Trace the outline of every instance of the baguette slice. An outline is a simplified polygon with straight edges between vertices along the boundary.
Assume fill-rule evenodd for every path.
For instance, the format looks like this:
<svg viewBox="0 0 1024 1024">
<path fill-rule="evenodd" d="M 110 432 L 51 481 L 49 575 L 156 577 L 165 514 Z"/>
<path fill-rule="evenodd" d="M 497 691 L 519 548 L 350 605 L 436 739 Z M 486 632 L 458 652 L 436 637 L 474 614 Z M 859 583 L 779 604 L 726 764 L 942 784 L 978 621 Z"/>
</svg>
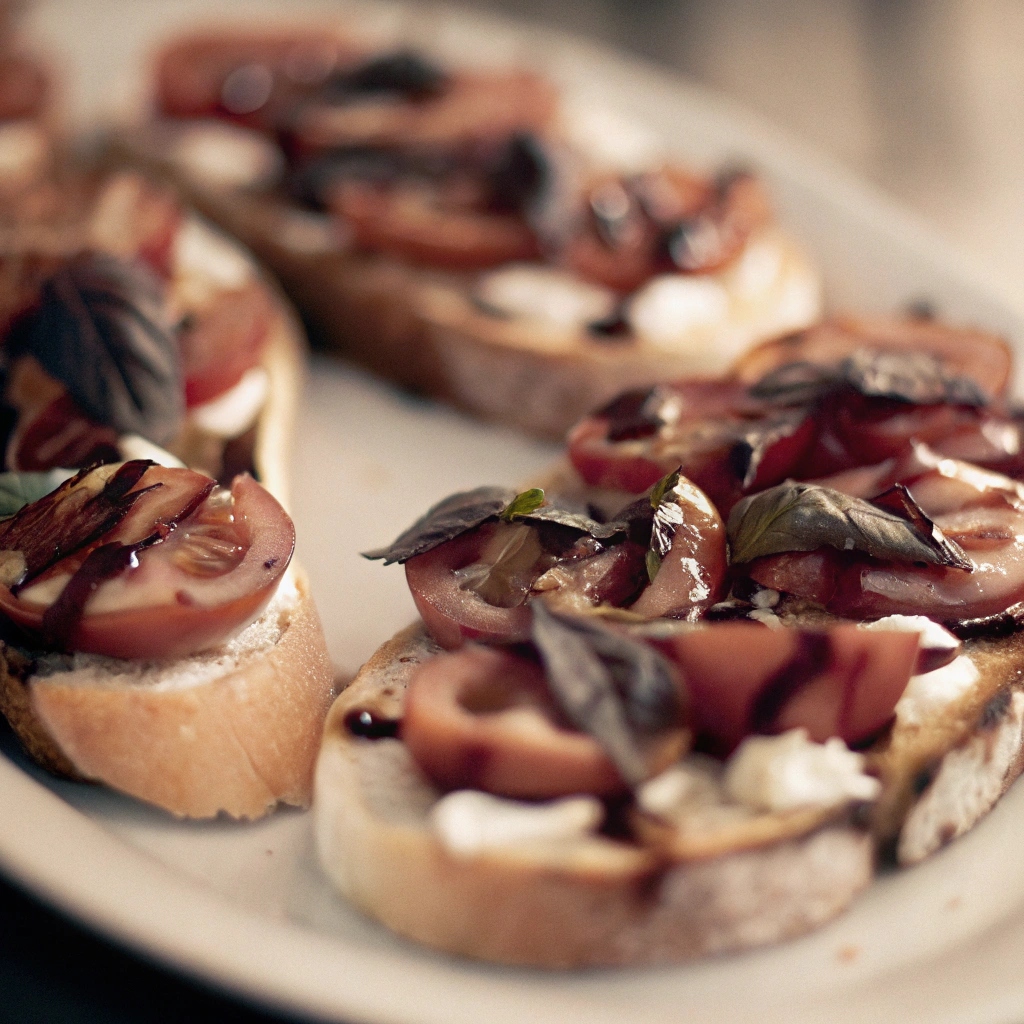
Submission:
<svg viewBox="0 0 1024 1024">
<path fill-rule="evenodd" d="M 335 694 L 335 677 L 320 622 L 302 570 L 293 564 L 265 612 L 237 636 L 211 651 L 173 662 L 139 662 L 80 655 L 57 655 L 25 650 L 0 641 L 0 707 L 31 757 L 57 775 L 100 782 L 183 817 L 208 818 L 222 813 L 237 818 L 258 818 L 279 803 L 307 806 L 311 798 L 313 769 L 324 718 Z M 273 319 L 260 364 L 268 376 L 267 398 L 252 432 L 251 463 L 262 484 L 287 507 L 289 449 L 303 372 L 305 344 L 297 318 L 273 284 L 260 278 L 273 297 Z M 224 441 L 189 426 L 176 443 L 177 452 L 190 464 L 204 469 L 207 456 L 218 466 Z"/>
<path fill-rule="evenodd" d="M 582 328 L 489 312 L 477 299 L 478 284 L 491 272 L 451 272 L 415 266 L 384 255 L 355 251 L 343 225 L 324 214 L 309 213 L 270 190 L 225 181 L 187 158 L 197 147 L 184 144 L 190 132 L 213 132 L 206 154 L 216 146 L 216 132 L 240 132 L 211 122 L 157 123 L 120 132 L 111 142 L 113 156 L 170 178 L 205 215 L 246 244 L 281 282 L 325 344 L 380 375 L 486 419 L 510 424 L 542 437 L 560 438 L 577 419 L 623 390 L 699 372 L 718 372 L 754 342 L 812 324 L 821 314 L 821 284 L 817 273 L 793 241 L 773 227 L 759 239 L 777 265 L 770 285 L 745 291 L 737 266 L 715 275 L 730 297 L 727 317 L 715 326 L 699 324 L 669 344 L 653 344 L 632 333 L 603 339 Z"/>
<path fill-rule="evenodd" d="M 404 936 L 452 953 L 501 963 L 557 968 L 668 963 L 782 940 L 808 931 L 837 915 L 870 881 L 873 863 L 871 836 L 850 821 L 848 810 L 813 816 L 795 831 L 791 815 L 760 815 L 752 820 L 758 841 L 734 837 L 731 847 L 694 858 L 655 844 L 641 846 L 600 836 L 523 844 L 463 858 L 448 851 L 431 828 L 428 812 L 441 796 L 424 777 L 399 739 L 370 740 L 354 736 L 345 723 L 350 712 L 366 710 L 384 719 L 400 718 L 404 691 L 417 664 L 439 650 L 417 625 L 382 646 L 338 699 L 329 713 L 316 776 L 315 825 L 320 862 L 338 889 L 359 908 Z"/>
</svg>

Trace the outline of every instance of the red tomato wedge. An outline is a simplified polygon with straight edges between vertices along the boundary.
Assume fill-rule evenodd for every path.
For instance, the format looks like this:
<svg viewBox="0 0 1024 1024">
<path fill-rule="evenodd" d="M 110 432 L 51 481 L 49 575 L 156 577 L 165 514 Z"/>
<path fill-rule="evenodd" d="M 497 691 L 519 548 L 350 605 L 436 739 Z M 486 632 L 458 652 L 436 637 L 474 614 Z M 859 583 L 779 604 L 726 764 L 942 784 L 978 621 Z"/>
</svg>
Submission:
<svg viewBox="0 0 1024 1024">
<path fill-rule="evenodd" d="M 180 39 L 162 52 L 157 65 L 157 104 L 163 113 L 180 118 L 217 115 L 238 120 L 256 127 L 271 127 L 273 113 L 291 96 L 320 84 L 337 65 L 356 56 L 353 48 L 337 36 L 323 30 L 300 30 L 287 31 L 202 33 Z M 233 88 L 224 89 L 232 74 L 240 72 Z"/>
<path fill-rule="evenodd" d="M 1007 343 L 1000 337 L 976 329 L 952 327 L 933 320 L 890 317 L 846 317 L 835 318 L 805 330 L 757 346 L 739 358 L 732 369 L 743 384 L 752 385 L 783 365 L 802 361 L 824 366 L 834 366 L 858 350 L 899 351 L 923 351 L 936 357 L 948 375 L 970 377 L 992 399 L 1005 395 L 1010 378 L 1012 355 Z"/>
<path fill-rule="evenodd" d="M 525 603 L 512 607 L 503 607 L 490 603 L 474 590 L 464 588 L 456 572 L 477 562 L 496 529 L 498 524 L 486 524 L 478 529 L 462 535 L 406 562 L 406 579 L 418 610 L 428 630 L 438 643 L 448 649 L 459 648 L 466 640 L 495 641 L 521 640 L 529 637 L 531 614 Z"/>
<path fill-rule="evenodd" d="M 183 333 L 180 340 L 185 381 L 186 404 L 191 407 L 210 401 L 237 385 L 248 370 L 258 365 L 270 334 L 275 313 L 271 299 L 266 289 L 257 282 L 242 288 L 220 293 L 209 307 L 196 314 L 194 320 Z"/>
<path fill-rule="evenodd" d="M 869 741 L 887 725 L 912 673 L 920 643 L 917 633 L 869 631 L 848 624 L 822 631 L 765 627 L 749 623 L 719 623 L 682 634 L 658 645 L 680 668 L 691 699 L 696 728 L 718 753 L 728 753 L 749 733 L 779 733 L 802 725 L 818 743 L 836 735 L 852 746 Z"/>
<path fill-rule="evenodd" d="M 449 209 L 433 205 L 414 188 L 387 188 L 349 182 L 336 190 L 330 207 L 349 225 L 358 244 L 365 249 L 388 254 L 414 263 L 460 270 L 484 269 L 509 262 L 535 259 L 539 254 L 538 241 L 523 219 L 513 215 L 478 211 L 471 209 Z"/>
<path fill-rule="evenodd" d="M 57 467 L 76 468 L 119 459 L 117 432 L 112 428 L 92 421 L 83 414 L 70 395 L 65 394 L 56 398 L 25 423 L 19 422 L 8 441 L 5 457 L 5 466 L 11 471 L 41 471 Z"/>
<path fill-rule="evenodd" d="M 18 586 L 0 588 L 0 610 L 38 642 L 76 651 L 133 659 L 174 659 L 214 647 L 239 631 L 264 609 L 289 563 L 294 545 L 294 526 L 277 501 L 249 476 L 237 476 L 229 492 L 196 472 L 128 462 L 121 467 L 107 466 L 82 474 L 4 523 L 0 539 L 9 561 L 23 556 L 29 573 Z M 136 469 L 129 490 L 123 483 L 126 469 Z"/>
<path fill-rule="evenodd" d="M 646 393 L 627 393 L 573 428 L 568 437 L 568 455 L 576 471 L 591 486 L 642 493 L 667 473 L 677 468 L 706 493 L 724 515 L 743 494 L 774 485 L 788 476 L 816 438 L 816 419 L 802 410 L 778 410 L 750 398 L 745 387 L 731 380 L 696 378 L 665 385 Z"/>
<path fill-rule="evenodd" d="M 440 655 L 424 662 L 414 674 L 407 693 L 400 735 L 416 762 L 432 780 L 444 789 L 472 788 L 517 798 L 550 798 L 577 793 L 614 794 L 627 788 L 614 765 L 592 736 L 560 726 L 540 665 L 505 651 L 471 645 L 456 653 Z"/>
</svg>

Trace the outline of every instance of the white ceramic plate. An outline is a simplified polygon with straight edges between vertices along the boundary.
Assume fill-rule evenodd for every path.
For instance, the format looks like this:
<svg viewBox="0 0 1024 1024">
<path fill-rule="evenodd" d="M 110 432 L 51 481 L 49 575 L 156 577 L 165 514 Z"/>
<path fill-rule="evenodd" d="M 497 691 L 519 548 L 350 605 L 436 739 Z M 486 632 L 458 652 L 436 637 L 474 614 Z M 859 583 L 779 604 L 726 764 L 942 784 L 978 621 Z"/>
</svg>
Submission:
<svg viewBox="0 0 1024 1024">
<path fill-rule="evenodd" d="M 7 874 L 83 921 L 146 954 L 254 1000 L 327 1018 L 409 1024 L 521 1021 L 601 1024 L 699 1019 L 803 1022 L 892 1020 L 990 1022 L 1024 1018 L 1024 866 L 1024 787 L 1018 786 L 976 831 L 912 872 L 884 877 L 841 920 L 805 939 L 763 951 L 670 969 L 557 974 L 499 969 L 445 958 L 397 940 L 347 907 L 326 885 L 313 862 L 308 815 L 284 812 L 254 825 L 181 823 L 101 789 L 54 782 L 26 764 L 6 733 L 0 744 L 0 862 Z M 374 7 L 363 22 L 414 36 L 456 53 L 529 56 L 569 84 L 575 94 L 605 101 L 628 121 L 644 121 L 681 155 L 707 164 L 738 156 L 759 166 L 770 180 L 784 218 L 824 266 L 833 305 L 888 310 L 925 297 L 950 319 L 977 322 L 1024 342 L 1024 318 L 998 300 L 980 277 L 898 210 L 774 137 L 770 129 L 651 68 L 545 33 L 445 12 Z M 296 444 L 295 511 L 304 556 L 336 661 L 353 668 L 413 614 L 400 570 L 363 562 L 355 553 L 388 540 L 431 501 L 458 488 L 526 479 L 548 461 L 553 450 L 398 395 L 351 370 L 318 360 L 309 384 Z M 41 4 L 32 17 L 37 31 L 78 70 L 78 111 L 86 116 L 129 91 L 111 86 L 111 68 L 131 72 L 154 34 L 211 7 L 210 3 L 85 2 Z"/>
</svg>

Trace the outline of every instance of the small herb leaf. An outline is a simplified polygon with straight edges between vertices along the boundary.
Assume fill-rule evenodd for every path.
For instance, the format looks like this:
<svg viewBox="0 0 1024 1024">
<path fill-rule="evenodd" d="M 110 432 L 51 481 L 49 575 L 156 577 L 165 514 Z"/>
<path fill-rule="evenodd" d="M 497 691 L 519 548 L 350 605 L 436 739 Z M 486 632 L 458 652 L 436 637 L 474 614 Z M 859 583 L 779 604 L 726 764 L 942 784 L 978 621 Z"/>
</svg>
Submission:
<svg viewBox="0 0 1024 1024">
<path fill-rule="evenodd" d="M 532 488 L 516 495 L 500 513 L 500 518 L 506 522 L 510 522 L 517 517 L 526 516 L 534 512 L 545 502 L 545 491 L 540 488 Z"/>
<path fill-rule="evenodd" d="M 533 604 L 532 638 L 544 664 L 553 698 L 573 725 L 593 736 L 603 747 L 628 785 L 636 786 L 649 776 L 643 749 L 643 740 L 660 732 L 682 726 L 683 709 L 679 691 L 667 661 L 652 648 L 597 621 L 553 613 L 538 601 Z"/>
<path fill-rule="evenodd" d="M 918 506 L 906 488 L 898 487 L 874 503 L 817 485 L 787 482 L 741 500 L 732 510 L 727 527 L 733 563 L 743 563 L 766 555 L 798 551 L 810 551 L 827 545 L 843 551 L 859 550 L 877 558 L 909 562 L 921 562 L 972 571 L 973 564 L 959 545 L 945 537 Z"/>
</svg>

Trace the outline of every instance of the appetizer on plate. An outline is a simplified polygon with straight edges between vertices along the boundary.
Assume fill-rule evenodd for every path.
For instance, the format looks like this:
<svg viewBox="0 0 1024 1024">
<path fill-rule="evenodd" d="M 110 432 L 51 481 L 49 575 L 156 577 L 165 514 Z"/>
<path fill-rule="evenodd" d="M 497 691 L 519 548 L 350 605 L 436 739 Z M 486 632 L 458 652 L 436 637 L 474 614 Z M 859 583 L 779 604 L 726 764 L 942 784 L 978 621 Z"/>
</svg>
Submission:
<svg viewBox="0 0 1024 1024">
<path fill-rule="evenodd" d="M 33 758 L 60 775 L 99 781 L 184 817 L 258 817 L 280 802 L 307 805 L 322 722 L 335 690 L 326 645 L 304 578 L 291 564 L 295 530 L 286 510 L 286 451 L 304 348 L 293 317 L 245 252 L 167 193 L 133 173 L 90 177 L 62 170 L 32 187 L 32 202 L 12 210 L 9 243 L 0 257 L 4 471 L 0 475 L 0 708 Z"/>
<path fill-rule="evenodd" d="M 835 319 L 755 348 L 721 378 L 689 378 L 621 396 L 573 429 L 568 458 L 541 486 L 521 493 L 488 486 L 443 500 L 375 558 L 401 563 L 423 620 L 381 647 L 331 709 L 317 772 L 316 827 L 321 864 L 344 895 L 395 930 L 441 949 L 500 962 L 556 967 L 667 962 L 774 941 L 804 932 L 840 912 L 872 878 L 876 855 L 914 864 L 976 824 L 1022 769 L 1024 697 L 1020 687 L 1021 637 L 1021 420 L 1006 398 L 1011 353 L 999 338 L 922 319 Z"/>
<path fill-rule="evenodd" d="M 118 134 L 115 150 L 173 177 L 205 212 L 255 251 L 334 346 L 382 375 L 480 415 L 556 437 L 584 413 L 621 390 L 702 370 L 721 370 L 750 343 L 812 322 L 821 312 L 818 275 L 774 219 L 763 185 L 748 171 L 730 168 L 710 177 L 671 163 L 641 167 L 611 166 L 570 143 L 555 86 L 528 70 L 454 70 L 410 49 L 374 53 L 327 29 L 263 34 L 229 31 L 183 36 L 158 55 L 153 117 Z"/>
</svg>

